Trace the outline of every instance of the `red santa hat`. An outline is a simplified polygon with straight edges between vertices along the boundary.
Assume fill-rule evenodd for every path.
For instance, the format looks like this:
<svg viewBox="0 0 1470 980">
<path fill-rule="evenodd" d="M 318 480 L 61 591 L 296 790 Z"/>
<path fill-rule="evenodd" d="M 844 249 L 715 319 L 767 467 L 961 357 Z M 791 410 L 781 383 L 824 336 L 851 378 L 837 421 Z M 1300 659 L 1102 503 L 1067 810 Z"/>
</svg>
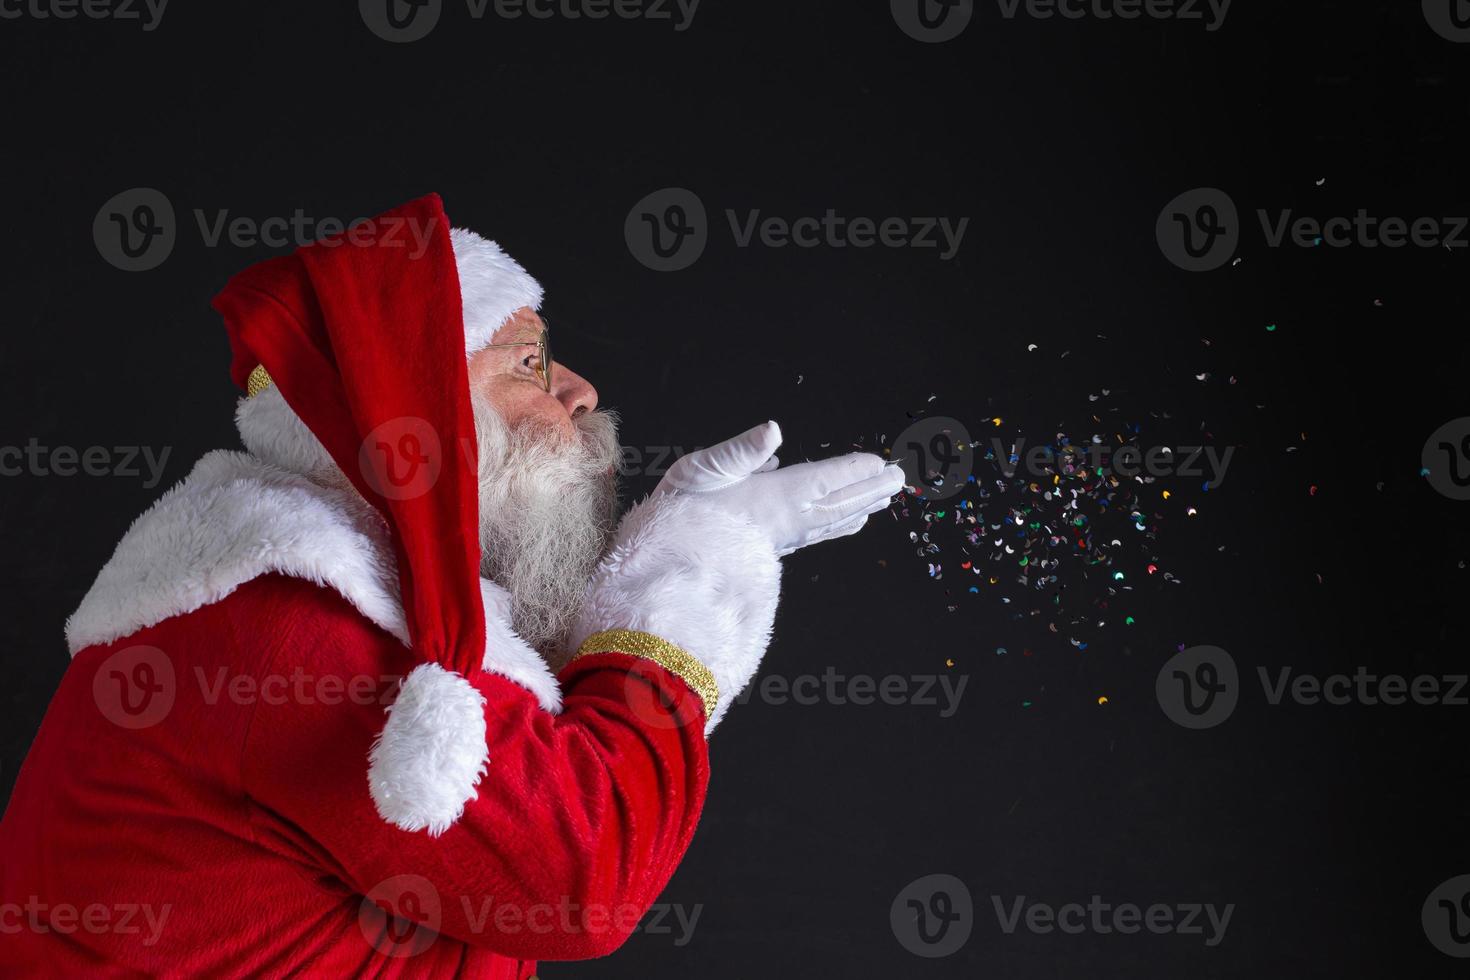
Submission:
<svg viewBox="0 0 1470 980">
<path fill-rule="evenodd" d="M 513 312 L 524 307 L 539 311 L 543 297 L 542 286 L 497 244 L 465 228 L 450 228 L 449 236 L 460 288 L 466 357 L 484 348 Z M 238 355 L 234 368 L 249 371 L 243 386 L 251 397 L 241 400 L 236 411 L 236 424 L 247 447 L 257 455 L 303 474 L 333 475 L 338 467 L 332 456 L 272 382 L 273 376 L 264 364 L 247 367 Z M 422 202 L 414 202 L 363 224 L 385 229 L 385 233 L 400 241 L 425 237 L 428 230 L 411 222 L 427 219 L 407 210 Z M 406 251 L 415 256 L 419 247 L 416 242 Z M 345 241 L 345 234 L 322 243 Z M 434 261 L 427 253 L 420 258 Z"/>
<path fill-rule="evenodd" d="M 486 635 L 479 576 L 478 477 L 466 362 L 517 309 L 541 305 L 540 285 L 493 242 L 450 226 L 438 195 L 430 194 L 286 256 L 264 261 L 237 274 L 213 302 L 226 321 L 233 355 L 231 377 L 254 396 L 241 404 L 241 430 L 248 443 L 271 443 L 274 457 L 292 459 L 303 472 L 329 461 L 384 518 L 393 544 L 409 641 L 424 663 L 405 682 L 372 759 L 371 790 L 381 814 L 404 829 L 438 832 L 458 817 L 486 763 L 481 698 L 467 682 L 481 670 Z M 423 772 L 424 759 L 435 759 L 439 772 Z"/>
</svg>

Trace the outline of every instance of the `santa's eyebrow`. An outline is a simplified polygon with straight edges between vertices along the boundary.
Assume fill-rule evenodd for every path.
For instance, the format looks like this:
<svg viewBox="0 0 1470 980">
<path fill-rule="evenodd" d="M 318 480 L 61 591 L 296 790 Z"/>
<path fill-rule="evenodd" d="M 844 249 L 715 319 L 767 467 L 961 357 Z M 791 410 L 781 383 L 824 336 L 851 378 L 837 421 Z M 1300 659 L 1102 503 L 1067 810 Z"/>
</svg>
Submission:
<svg viewBox="0 0 1470 980">
<path fill-rule="evenodd" d="M 535 346 L 539 341 L 541 331 L 537 330 L 531 333 L 514 333 L 504 341 L 495 341 L 491 343 L 490 347 L 502 347 L 526 345 Z"/>
</svg>

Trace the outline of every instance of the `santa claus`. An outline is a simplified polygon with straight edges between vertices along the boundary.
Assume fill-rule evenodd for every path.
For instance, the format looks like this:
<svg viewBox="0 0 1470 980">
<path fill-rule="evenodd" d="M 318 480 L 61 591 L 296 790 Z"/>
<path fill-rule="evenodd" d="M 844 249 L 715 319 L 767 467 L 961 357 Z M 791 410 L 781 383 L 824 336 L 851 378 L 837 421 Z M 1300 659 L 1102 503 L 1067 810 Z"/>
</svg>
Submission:
<svg viewBox="0 0 1470 980">
<path fill-rule="evenodd" d="M 858 529 L 902 487 L 901 471 L 866 453 L 778 468 L 775 422 L 679 460 L 651 496 L 617 518 L 615 425 L 588 381 L 552 357 L 538 283 L 493 242 L 451 227 L 434 195 L 237 275 L 214 301 L 229 330 L 244 452 L 213 451 L 132 525 L 65 628 L 72 659 L 29 754 L 0 827 L 0 954 L 6 975 L 461 975 L 526 979 L 539 961 L 605 956 L 625 940 L 685 854 L 706 796 L 708 736 L 756 670 L 772 631 L 783 554 Z M 426 249 L 411 248 L 403 227 L 429 229 Z"/>
</svg>

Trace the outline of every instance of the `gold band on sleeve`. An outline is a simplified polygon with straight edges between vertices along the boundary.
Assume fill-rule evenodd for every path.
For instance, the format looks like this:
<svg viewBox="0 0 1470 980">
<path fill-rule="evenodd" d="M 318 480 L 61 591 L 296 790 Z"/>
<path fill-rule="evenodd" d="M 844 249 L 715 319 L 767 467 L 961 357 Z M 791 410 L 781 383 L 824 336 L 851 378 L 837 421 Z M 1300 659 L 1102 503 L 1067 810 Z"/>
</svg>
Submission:
<svg viewBox="0 0 1470 980">
<path fill-rule="evenodd" d="M 712 717 L 718 700 L 718 685 L 710 670 L 685 650 L 652 634 L 626 629 L 609 629 L 592 634 L 581 645 L 574 658 L 597 653 L 618 652 L 649 660 L 679 677 L 703 701 L 706 717 Z"/>
</svg>

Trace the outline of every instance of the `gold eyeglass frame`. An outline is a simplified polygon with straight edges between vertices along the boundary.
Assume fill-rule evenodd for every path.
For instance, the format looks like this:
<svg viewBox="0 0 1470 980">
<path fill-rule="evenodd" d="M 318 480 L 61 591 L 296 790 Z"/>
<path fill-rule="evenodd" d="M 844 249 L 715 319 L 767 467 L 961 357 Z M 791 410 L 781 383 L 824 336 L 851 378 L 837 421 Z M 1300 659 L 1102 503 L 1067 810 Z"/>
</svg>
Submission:
<svg viewBox="0 0 1470 980">
<path fill-rule="evenodd" d="M 521 342 L 484 345 L 488 348 L 503 348 L 525 346 L 537 346 L 539 354 L 540 368 L 539 372 L 546 392 L 550 393 L 552 389 L 552 371 L 553 363 L 549 339 L 549 325 L 543 323 L 538 340 Z"/>
<path fill-rule="evenodd" d="M 538 340 L 503 344 L 489 344 L 484 346 L 494 348 L 503 348 L 523 346 L 537 346 L 540 364 L 538 372 L 547 393 L 551 392 L 553 363 L 549 339 L 549 325 L 543 324 Z M 263 365 L 257 365 L 250 374 L 247 381 L 247 396 L 252 398 L 273 385 L 273 380 Z"/>
</svg>

